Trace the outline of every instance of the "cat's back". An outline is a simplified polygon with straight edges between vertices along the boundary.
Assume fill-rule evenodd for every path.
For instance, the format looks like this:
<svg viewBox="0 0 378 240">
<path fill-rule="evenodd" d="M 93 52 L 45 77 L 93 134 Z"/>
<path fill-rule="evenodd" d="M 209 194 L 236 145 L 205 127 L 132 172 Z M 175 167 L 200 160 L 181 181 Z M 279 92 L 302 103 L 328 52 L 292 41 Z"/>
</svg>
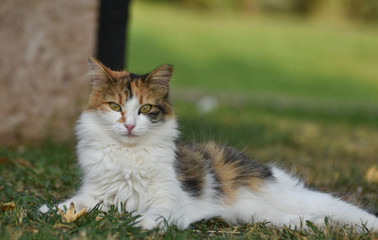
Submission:
<svg viewBox="0 0 378 240">
<path fill-rule="evenodd" d="M 253 160 L 243 152 L 231 147 L 217 144 L 213 142 L 209 142 L 196 144 L 190 144 L 179 142 L 176 144 L 177 150 L 176 155 L 175 168 L 177 176 L 183 190 L 193 197 L 199 198 L 211 190 L 215 196 L 231 200 L 235 198 L 239 188 L 243 186 L 256 190 L 261 182 L 267 179 L 272 179 L 273 175 L 270 167 L 261 164 Z"/>
</svg>

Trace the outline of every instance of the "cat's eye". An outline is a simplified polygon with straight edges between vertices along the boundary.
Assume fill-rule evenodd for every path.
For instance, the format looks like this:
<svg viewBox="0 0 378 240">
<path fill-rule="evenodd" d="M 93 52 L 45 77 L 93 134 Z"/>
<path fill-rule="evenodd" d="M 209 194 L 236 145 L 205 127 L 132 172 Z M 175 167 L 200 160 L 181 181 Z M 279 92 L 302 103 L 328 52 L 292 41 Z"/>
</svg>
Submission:
<svg viewBox="0 0 378 240">
<path fill-rule="evenodd" d="M 121 106 L 113 102 L 110 102 L 109 105 L 112 110 L 119 112 L 122 110 Z"/>
<path fill-rule="evenodd" d="M 140 113 L 144 113 L 144 114 L 149 112 L 151 110 L 152 106 L 153 105 L 147 104 L 143 105 L 142 107 L 140 107 L 139 111 Z"/>
</svg>

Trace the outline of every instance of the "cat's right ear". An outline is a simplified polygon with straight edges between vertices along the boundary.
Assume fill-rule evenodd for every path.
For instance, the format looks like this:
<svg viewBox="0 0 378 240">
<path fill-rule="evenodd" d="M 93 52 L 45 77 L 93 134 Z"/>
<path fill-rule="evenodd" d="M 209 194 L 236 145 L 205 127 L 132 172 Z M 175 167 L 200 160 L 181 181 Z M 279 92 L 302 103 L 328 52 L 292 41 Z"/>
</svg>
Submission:
<svg viewBox="0 0 378 240">
<path fill-rule="evenodd" d="M 90 70 L 88 73 L 92 81 L 92 85 L 93 87 L 100 86 L 104 84 L 106 84 L 107 81 L 112 80 L 112 79 L 109 74 L 110 69 L 106 67 L 100 62 L 97 60 L 93 58 L 88 58 L 88 62 Z"/>
</svg>

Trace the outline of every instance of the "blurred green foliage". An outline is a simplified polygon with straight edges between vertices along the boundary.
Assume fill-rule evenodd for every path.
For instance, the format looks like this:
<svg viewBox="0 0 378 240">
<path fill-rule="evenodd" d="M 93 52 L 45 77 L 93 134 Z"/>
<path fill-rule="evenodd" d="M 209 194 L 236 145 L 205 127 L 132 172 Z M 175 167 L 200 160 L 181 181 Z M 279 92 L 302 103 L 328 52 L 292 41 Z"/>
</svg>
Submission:
<svg viewBox="0 0 378 240">
<path fill-rule="evenodd" d="M 219 0 L 215 1 L 203 0 L 146 0 L 144 1 L 159 2 L 163 2 L 175 4 L 183 6 L 209 10 L 220 9 L 228 9 L 250 13 L 279 13 L 301 15 L 305 16 L 315 14 L 321 9 L 326 8 L 331 5 L 337 12 L 341 12 L 343 16 L 355 20 L 378 21 L 378 1 L 374 0 Z M 331 11 L 329 14 L 333 14 Z"/>
<path fill-rule="evenodd" d="M 344 0 L 345 2 L 346 8 L 350 17 L 355 18 L 373 21 L 377 21 L 378 19 L 378 1 L 376 0 Z"/>
<path fill-rule="evenodd" d="M 177 89 L 200 89 L 210 94 L 215 92 L 226 91 L 230 95 L 246 95 L 257 99 L 248 99 L 252 102 L 274 102 L 279 105 L 290 97 L 295 104 L 307 103 L 308 109 L 313 110 L 315 105 L 323 107 L 331 112 L 346 106 L 351 112 L 357 110 L 368 116 L 377 112 L 378 100 L 378 67 L 378 30 L 374 27 L 354 24 L 308 20 L 301 20 L 283 17 L 247 16 L 235 13 L 211 12 L 204 14 L 200 11 L 164 4 L 135 2 L 132 8 L 132 21 L 127 55 L 129 59 L 127 69 L 132 72 L 145 73 L 164 63 L 174 64 L 175 70 L 171 86 Z M 181 98 L 186 96 L 181 94 Z"/>
</svg>

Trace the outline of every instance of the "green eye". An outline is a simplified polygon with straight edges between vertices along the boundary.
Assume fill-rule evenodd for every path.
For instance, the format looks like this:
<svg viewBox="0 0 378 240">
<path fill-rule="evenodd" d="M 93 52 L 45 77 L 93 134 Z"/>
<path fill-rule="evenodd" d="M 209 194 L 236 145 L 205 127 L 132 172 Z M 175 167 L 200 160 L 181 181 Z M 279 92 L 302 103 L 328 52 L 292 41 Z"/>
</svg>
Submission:
<svg viewBox="0 0 378 240">
<path fill-rule="evenodd" d="M 152 106 L 153 105 L 147 104 L 145 105 L 143 105 L 139 110 L 140 113 L 144 113 L 144 114 L 149 112 L 151 110 Z"/>
<path fill-rule="evenodd" d="M 113 102 L 110 102 L 109 105 L 111 109 L 115 111 L 120 112 L 122 109 L 119 105 Z"/>
</svg>

